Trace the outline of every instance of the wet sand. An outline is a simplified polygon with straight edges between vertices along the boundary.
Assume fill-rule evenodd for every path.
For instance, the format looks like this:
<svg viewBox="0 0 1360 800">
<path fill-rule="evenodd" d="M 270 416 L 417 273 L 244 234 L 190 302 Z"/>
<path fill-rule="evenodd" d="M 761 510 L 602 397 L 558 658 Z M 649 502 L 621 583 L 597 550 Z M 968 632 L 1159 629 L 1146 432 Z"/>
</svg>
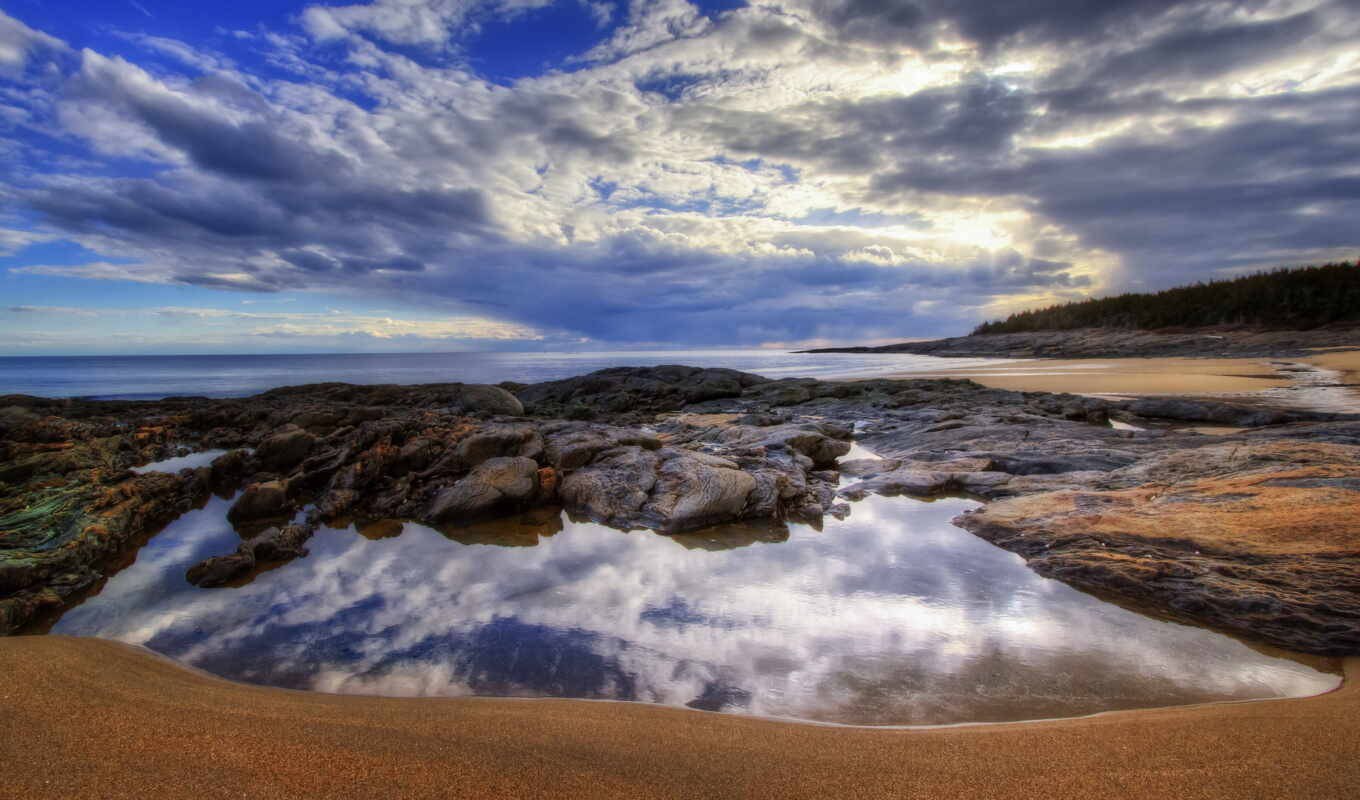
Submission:
<svg viewBox="0 0 1360 800">
<path fill-rule="evenodd" d="M 1240 393 L 1287 387 L 1292 383 L 1288 376 L 1276 372 L 1267 359 L 1139 358 L 1116 359 L 1027 360 L 985 367 L 896 373 L 891 378 L 968 378 L 989 387 L 1023 391 L 1062 392 L 1085 394 L 1158 394 L 1165 393 L 1202 394 Z M 1351 352 L 1320 356 L 1355 356 Z"/>
<path fill-rule="evenodd" d="M 1340 373 L 1340 383 L 1352 385 L 1360 384 L 1360 350 L 1337 351 L 1329 349 L 1329 351 L 1320 351 L 1315 355 L 1300 359 L 1302 362 Z"/>
<path fill-rule="evenodd" d="M 0 638 L 0 760 L 8 766 L 0 797 L 131 797 L 670 798 L 1093 798 L 1344 798 L 1360 792 L 1360 658 L 1347 661 L 1348 682 L 1340 690 L 1313 698 L 1116 713 L 1063 721 L 918 730 L 881 730 L 803 725 L 644 705 L 563 700 L 411 699 L 327 695 L 245 686 L 191 671 L 137 648 L 101 640 L 45 636 Z"/>
</svg>

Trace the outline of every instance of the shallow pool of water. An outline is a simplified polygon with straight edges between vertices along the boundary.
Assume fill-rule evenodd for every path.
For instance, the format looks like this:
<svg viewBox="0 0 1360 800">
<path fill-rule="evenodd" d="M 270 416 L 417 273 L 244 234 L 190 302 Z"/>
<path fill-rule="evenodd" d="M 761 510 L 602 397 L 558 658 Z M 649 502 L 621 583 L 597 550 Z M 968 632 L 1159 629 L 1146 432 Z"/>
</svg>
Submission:
<svg viewBox="0 0 1360 800">
<path fill-rule="evenodd" d="M 215 459 L 228 452 L 227 450 L 216 449 L 203 451 L 175 457 L 132 468 L 133 472 L 139 473 L 158 472 L 176 473 L 181 470 L 188 468 L 196 469 L 200 467 L 210 466 Z"/>
<path fill-rule="evenodd" d="M 317 532 L 308 557 L 259 573 L 245 586 L 201 590 L 184 582 L 184 570 L 202 558 L 231 551 L 240 540 L 224 519 L 230 502 L 216 498 L 159 533 L 98 593 L 57 620 L 51 632 L 133 642 L 222 676 L 247 682 L 329 692 L 395 695 L 479 695 L 633 700 L 739 713 L 856 724 L 901 725 L 1030 719 L 1206 701 L 1308 695 L 1334 687 L 1340 678 L 1207 630 L 1143 616 L 1034 574 L 1020 559 L 949 524 L 952 517 L 977 503 L 953 498 L 931 502 L 872 497 L 854 504 L 850 518 L 812 527 L 728 526 L 682 537 L 616 530 L 550 513 L 447 532 L 392 522 Z"/>
</svg>

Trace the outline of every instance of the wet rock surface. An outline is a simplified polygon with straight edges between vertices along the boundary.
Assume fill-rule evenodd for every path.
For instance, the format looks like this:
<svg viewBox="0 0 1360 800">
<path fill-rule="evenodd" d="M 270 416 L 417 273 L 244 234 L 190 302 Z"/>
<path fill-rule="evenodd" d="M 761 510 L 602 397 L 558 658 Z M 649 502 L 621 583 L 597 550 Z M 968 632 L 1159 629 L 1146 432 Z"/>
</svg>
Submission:
<svg viewBox="0 0 1360 800">
<path fill-rule="evenodd" d="M 98 581 L 111 558 L 215 492 L 234 501 L 229 518 L 242 536 L 241 547 L 195 565 L 190 579 L 205 587 L 244 579 L 260 564 L 304 556 L 311 531 L 322 521 L 414 520 L 434 524 L 457 539 L 488 519 L 535 509 L 567 512 L 622 528 L 648 528 L 675 536 L 720 523 L 797 520 L 817 524 L 824 514 L 854 513 L 843 501 L 875 493 L 924 497 L 964 493 L 990 503 L 958 524 L 1022 556 L 1046 575 L 1300 650 L 1328 653 L 1360 653 L 1360 427 L 1358 419 L 1195 401 L 1192 406 L 995 390 L 962 380 L 775 381 L 728 370 L 670 367 L 614 369 L 538 385 L 300 386 L 242 399 L 180 398 L 135 403 L 0 397 L 0 632 L 13 632 L 37 616 L 72 600 Z M 130 468 L 186 451 L 228 449 L 208 467 L 168 473 L 131 473 Z M 1247 430 L 1230 436 L 1203 436 L 1176 427 L 1190 420 L 1228 421 Z M 836 472 L 854 440 L 882 458 L 857 460 Z M 1134 423 L 1145 430 L 1115 430 L 1111 419 Z"/>
</svg>

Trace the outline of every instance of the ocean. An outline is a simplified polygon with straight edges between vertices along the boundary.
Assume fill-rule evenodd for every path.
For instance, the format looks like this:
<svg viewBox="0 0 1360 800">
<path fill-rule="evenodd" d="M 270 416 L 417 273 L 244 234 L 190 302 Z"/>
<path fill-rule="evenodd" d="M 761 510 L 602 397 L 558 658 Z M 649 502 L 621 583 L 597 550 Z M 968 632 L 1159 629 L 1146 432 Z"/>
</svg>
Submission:
<svg viewBox="0 0 1360 800">
<path fill-rule="evenodd" d="M 732 368 L 773 378 L 808 377 L 827 379 L 883 376 L 896 373 L 939 370 L 1007 362 L 980 358 L 942 358 L 904 354 L 803 354 L 766 350 L 668 350 L 613 352 L 470 352 L 448 353 L 41 357 L 0 357 L 0 394 L 22 394 L 46 397 L 85 397 L 97 399 L 156 399 L 171 396 L 242 397 L 282 386 L 327 382 L 382 384 L 537 382 L 560 379 L 610 367 L 673 364 Z"/>
</svg>

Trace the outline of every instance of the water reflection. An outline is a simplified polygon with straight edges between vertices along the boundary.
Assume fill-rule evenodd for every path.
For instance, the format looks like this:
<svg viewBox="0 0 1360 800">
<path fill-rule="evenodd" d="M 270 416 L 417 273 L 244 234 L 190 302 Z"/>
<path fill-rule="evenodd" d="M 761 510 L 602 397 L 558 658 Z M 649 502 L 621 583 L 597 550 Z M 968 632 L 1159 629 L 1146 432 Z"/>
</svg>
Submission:
<svg viewBox="0 0 1360 800">
<path fill-rule="evenodd" d="M 827 520 L 826 529 L 731 526 L 680 537 L 614 530 L 554 514 L 446 531 L 382 521 L 320 532 L 310 541 L 311 556 L 261 574 L 243 587 L 202 591 L 182 580 L 187 566 L 238 542 L 224 518 L 229 502 L 216 498 L 151 539 L 132 566 L 110 579 L 101 593 L 63 615 L 52 632 L 107 637 L 140 644 L 217 674 L 250 682 L 331 692 L 412 695 L 554 696 L 638 700 L 724 711 L 864 724 L 920 724 L 1047 717 L 1208 700 L 1303 695 L 1330 689 L 1339 679 L 1290 660 L 1270 657 L 1216 633 L 1145 617 L 1036 576 L 1021 560 L 948 524 L 971 501 L 871 497 L 856 504 L 847 521 Z"/>
<path fill-rule="evenodd" d="M 195 469 L 208 466 L 218 457 L 229 451 L 218 449 L 198 452 L 154 462 L 140 467 L 135 467 L 131 470 L 137 473 L 160 472 L 175 473 L 187 468 Z"/>
</svg>

